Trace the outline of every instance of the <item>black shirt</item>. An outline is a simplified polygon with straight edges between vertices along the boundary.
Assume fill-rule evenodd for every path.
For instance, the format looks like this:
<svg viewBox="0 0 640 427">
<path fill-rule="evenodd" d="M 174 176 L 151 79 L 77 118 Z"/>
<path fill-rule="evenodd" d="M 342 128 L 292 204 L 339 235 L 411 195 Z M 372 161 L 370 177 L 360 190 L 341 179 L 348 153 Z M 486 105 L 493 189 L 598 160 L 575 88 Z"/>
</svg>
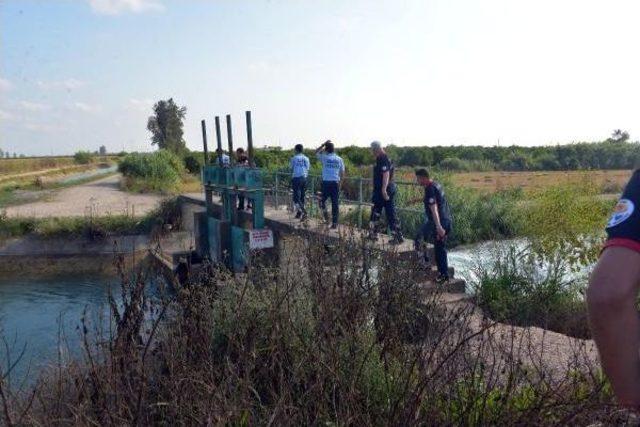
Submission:
<svg viewBox="0 0 640 427">
<path fill-rule="evenodd" d="M 451 224 L 451 215 L 449 206 L 445 196 L 444 190 L 439 183 L 432 181 L 425 189 L 424 204 L 427 218 L 429 222 L 434 223 L 434 221 L 430 206 L 437 202 L 438 211 L 441 224 L 444 227 Z"/>
<path fill-rule="evenodd" d="M 383 172 L 389 172 L 389 186 L 390 188 L 393 179 L 394 171 L 394 167 L 387 154 L 382 154 L 376 158 L 376 162 L 373 171 L 373 188 L 374 192 L 379 192 L 382 190 L 383 176 Z"/>
<path fill-rule="evenodd" d="M 627 184 L 622 196 L 615 208 L 606 228 L 609 238 L 623 238 L 640 241 L 640 170 L 636 170 Z"/>
</svg>

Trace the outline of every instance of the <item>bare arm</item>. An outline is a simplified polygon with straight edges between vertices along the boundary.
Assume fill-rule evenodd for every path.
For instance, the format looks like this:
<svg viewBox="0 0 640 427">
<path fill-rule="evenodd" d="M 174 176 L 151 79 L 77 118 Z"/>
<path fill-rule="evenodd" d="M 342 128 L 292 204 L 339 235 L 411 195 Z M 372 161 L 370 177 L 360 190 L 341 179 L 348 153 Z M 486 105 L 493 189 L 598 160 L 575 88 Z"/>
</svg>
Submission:
<svg viewBox="0 0 640 427">
<path fill-rule="evenodd" d="M 636 301 L 640 285 L 640 254 L 629 249 L 618 247 L 611 247 L 604 251 L 591 276 L 587 294 L 587 302 L 590 322 L 594 340 L 598 348 L 603 369 L 610 381 L 613 389 L 621 404 L 638 409 L 640 405 L 640 320 L 636 306 Z"/>
<path fill-rule="evenodd" d="M 446 234 L 445 230 L 444 229 L 441 224 L 441 221 L 439 216 L 438 207 L 437 203 L 434 203 L 428 206 L 431 211 L 433 219 L 436 227 L 436 231 L 439 238 L 442 239 Z"/>
<path fill-rule="evenodd" d="M 389 171 L 385 171 L 382 175 L 382 186 L 381 190 L 383 195 L 387 194 L 387 188 L 389 183 L 390 177 L 390 173 Z"/>
</svg>

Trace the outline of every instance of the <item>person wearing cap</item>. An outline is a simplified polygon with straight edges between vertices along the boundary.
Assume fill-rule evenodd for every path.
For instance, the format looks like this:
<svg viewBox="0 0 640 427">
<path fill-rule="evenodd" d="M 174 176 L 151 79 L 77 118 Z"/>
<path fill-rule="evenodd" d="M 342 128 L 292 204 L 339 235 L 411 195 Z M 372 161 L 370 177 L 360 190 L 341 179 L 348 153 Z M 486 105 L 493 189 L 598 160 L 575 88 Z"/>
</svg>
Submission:
<svg viewBox="0 0 640 427">
<path fill-rule="evenodd" d="M 316 155 L 322 166 L 322 192 L 320 205 L 326 222 L 329 220 L 326 204 L 327 199 L 331 198 L 332 208 L 332 218 L 331 228 L 336 229 L 338 225 L 339 211 L 339 187 L 341 178 L 344 174 L 345 170 L 345 166 L 342 158 L 335 154 L 334 144 L 329 139 L 316 149 Z"/>
<path fill-rule="evenodd" d="M 302 144 L 297 144 L 294 149 L 294 155 L 290 161 L 290 167 L 292 171 L 292 187 L 294 208 L 296 212 L 295 217 L 297 219 L 305 220 L 307 216 L 305 205 L 306 182 L 310 166 L 310 162 L 307 156 L 303 154 L 303 148 Z"/>
<path fill-rule="evenodd" d="M 640 410 L 640 321 L 637 304 L 640 287 L 640 170 L 636 170 L 629 181 L 610 218 L 606 227 L 607 239 L 598 261 L 591 275 L 586 294 L 587 305 L 592 334 L 599 353 L 602 367 L 620 404 L 636 411 Z"/>
<path fill-rule="evenodd" d="M 370 224 L 370 237 L 373 241 L 377 239 L 377 227 L 381 219 L 382 211 L 385 211 L 389 228 L 393 235 L 390 244 L 401 244 L 404 240 L 400 229 L 400 225 L 396 214 L 395 203 L 396 185 L 394 181 L 394 166 L 379 141 L 373 141 L 370 145 L 372 152 L 376 159 L 376 162 L 373 168 L 373 188 L 372 201 L 373 205 L 371 213 Z"/>
<path fill-rule="evenodd" d="M 448 257 L 446 245 L 447 238 L 451 232 L 452 228 L 452 219 L 450 210 L 443 187 L 438 183 L 431 179 L 427 170 L 423 168 L 415 170 L 416 179 L 418 184 L 424 187 L 424 202 L 426 218 L 427 220 L 420 229 L 415 240 L 416 250 L 419 251 L 423 240 L 433 242 L 437 268 L 439 275 L 435 282 L 439 283 L 443 283 L 449 280 L 448 261 Z M 423 252 L 419 252 L 425 257 L 424 261 L 428 262 L 428 258 Z"/>
</svg>

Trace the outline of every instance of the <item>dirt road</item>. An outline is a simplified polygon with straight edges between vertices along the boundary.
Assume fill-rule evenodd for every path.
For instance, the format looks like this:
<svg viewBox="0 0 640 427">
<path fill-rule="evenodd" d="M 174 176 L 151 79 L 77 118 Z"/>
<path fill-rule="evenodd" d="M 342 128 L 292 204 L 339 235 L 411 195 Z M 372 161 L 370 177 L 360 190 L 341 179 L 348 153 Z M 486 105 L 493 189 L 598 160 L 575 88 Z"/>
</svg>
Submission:
<svg viewBox="0 0 640 427">
<path fill-rule="evenodd" d="M 163 196 L 146 194 L 132 194 L 121 191 L 119 187 L 120 175 L 114 175 L 109 177 L 88 183 L 64 189 L 53 194 L 48 200 L 35 202 L 6 208 L 7 215 L 11 217 L 53 217 L 82 216 L 91 214 L 103 216 L 104 215 L 131 214 L 141 216 L 154 209 Z"/>
</svg>

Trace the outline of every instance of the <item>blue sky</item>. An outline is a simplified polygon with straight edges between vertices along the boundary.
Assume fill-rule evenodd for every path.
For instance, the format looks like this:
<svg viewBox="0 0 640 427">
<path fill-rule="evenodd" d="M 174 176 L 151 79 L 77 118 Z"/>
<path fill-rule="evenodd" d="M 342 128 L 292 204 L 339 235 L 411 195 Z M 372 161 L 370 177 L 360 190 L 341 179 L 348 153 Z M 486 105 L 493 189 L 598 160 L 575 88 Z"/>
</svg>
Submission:
<svg viewBox="0 0 640 427">
<path fill-rule="evenodd" d="M 532 1 L 500 0 L 315 1 L 167 0 L 0 0 L 0 148 L 26 154 L 65 154 L 106 145 L 110 151 L 151 149 L 145 123 L 155 100 L 171 97 L 188 108 L 184 134 L 190 148 L 201 147 L 199 120 L 205 118 L 211 126 L 215 115 L 233 114 L 236 140 L 244 144 L 243 111 L 252 109 L 257 143 L 290 147 L 298 141 L 313 146 L 329 137 L 339 144 L 365 145 L 373 139 L 403 145 L 468 144 L 512 144 L 533 145 L 604 139 L 615 128 L 627 129 L 635 138 L 640 130 L 637 105 L 640 97 L 637 43 L 640 38 L 640 5 L 635 1 L 546 0 Z"/>
</svg>

